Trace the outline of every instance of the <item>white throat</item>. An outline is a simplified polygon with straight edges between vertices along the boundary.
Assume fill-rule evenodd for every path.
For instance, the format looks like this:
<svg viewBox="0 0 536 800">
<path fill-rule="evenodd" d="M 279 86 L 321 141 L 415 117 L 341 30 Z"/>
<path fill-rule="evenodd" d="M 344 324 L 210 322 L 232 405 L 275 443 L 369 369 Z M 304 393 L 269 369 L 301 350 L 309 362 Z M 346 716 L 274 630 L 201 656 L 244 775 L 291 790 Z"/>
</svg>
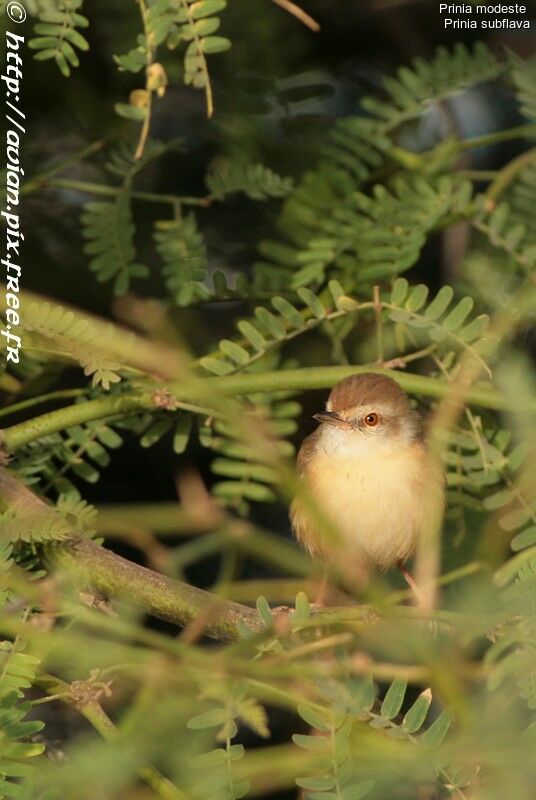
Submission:
<svg viewBox="0 0 536 800">
<path fill-rule="evenodd" d="M 345 430 L 329 424 L 323 424 L 317 446 L 319 451 L 326 456 L 338 458 L 351 458 L 367 460 L 371 460 L 392 454 L 408 444 L 405 437 L 398 437 L 394 438 L 377 433 L 356 432 Z"/>
</svg>

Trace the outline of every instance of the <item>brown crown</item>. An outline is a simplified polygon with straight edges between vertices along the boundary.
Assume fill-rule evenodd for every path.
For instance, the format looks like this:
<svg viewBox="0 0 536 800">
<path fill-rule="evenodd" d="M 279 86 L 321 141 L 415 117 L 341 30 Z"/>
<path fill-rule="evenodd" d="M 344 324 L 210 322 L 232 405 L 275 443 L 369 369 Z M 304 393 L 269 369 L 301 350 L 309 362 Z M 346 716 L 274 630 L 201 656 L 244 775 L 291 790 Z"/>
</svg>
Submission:
<svg viewBox="0 0 536 800">
<path fill-rule="evenodd" d="M 388 403 L 401 413 L 409 411 L 409 404 L 407 395 L 394 380 L 384 375 L 373 373 L 363 373 L 365 374 L 354 375 L 339 382 L 333 389 L 329 397 L 330 409 L 336 412 L 340 412 L 346 409 L 363 405 L 368 406 L 377 402 Z"/>
</svg>

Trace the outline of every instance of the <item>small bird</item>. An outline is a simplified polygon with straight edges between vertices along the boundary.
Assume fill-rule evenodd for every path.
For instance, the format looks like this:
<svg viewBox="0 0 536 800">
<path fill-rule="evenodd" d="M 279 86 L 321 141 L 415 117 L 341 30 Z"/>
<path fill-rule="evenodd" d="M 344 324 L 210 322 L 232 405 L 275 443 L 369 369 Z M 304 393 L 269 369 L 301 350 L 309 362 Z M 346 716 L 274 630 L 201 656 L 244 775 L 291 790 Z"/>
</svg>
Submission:
<svg viewBox="0 0 536 800">
<path fill-rule="evenodd" d="M 444 477 L 442 470 L 432 457 L 425 443 L 418 414 L 411 408 L 408 396 L 392 378 L 376 373 L 352 375 L 338 383 L 330 393 L 325 412 L 314 415 L 320 424 L 316 431 L 304 440 L 298 454 L 297 469 L 311 502 L 301 493 L 293 500 L 290 513 L 294 533 L 313 558 L 354 572 L 356 576 L 367 575 L 372 567 L 383 571 L 397 565 L 418 598 L 418 590 L 412 577 L 404 566 L 414 553 L 419 536 L 434 522 L 443 507 Z M 339 535 L 336 539 L 322 531 L 318 511 Z"/>
</svg>

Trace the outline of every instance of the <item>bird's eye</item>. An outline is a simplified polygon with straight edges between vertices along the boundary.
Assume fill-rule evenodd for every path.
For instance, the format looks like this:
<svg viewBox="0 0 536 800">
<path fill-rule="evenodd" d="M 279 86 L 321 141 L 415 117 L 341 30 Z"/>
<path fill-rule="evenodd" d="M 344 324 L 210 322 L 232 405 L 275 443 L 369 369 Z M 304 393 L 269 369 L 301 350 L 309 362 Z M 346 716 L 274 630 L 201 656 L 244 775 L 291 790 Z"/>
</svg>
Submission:
<svg viewBox="0 0 536 800">
<path fill-rule="evenodd" d="M 374 427 L 378 425 L 380 419 L 378 414 L 374 412 L 372 412 L 367 415 L 364 419 L 365 424 L 370 427 Z"/>
</svg>

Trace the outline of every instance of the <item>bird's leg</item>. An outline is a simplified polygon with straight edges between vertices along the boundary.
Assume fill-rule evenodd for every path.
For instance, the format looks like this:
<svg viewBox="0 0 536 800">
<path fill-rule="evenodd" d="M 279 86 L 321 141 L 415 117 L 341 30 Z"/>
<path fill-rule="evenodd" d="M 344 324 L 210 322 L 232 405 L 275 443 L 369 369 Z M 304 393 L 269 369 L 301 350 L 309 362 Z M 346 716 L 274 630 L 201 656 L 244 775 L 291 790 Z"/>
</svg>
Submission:
<svg viewBox="0 0 536 800">
<path fill-rule="evenodd" d="M 422 605 L 422 596 L 414 579 L 410 572 L 406 568 L 402 561 L 398 561 L 397 566 L 411 590 L 418 606 Z"/>
<path fill-rule="evenodd" d="M 324 568 L 322 575 L 315 598 L 315 601 L 310 605 L 316 609 L 320 609 L 325 607 L 325 601 L 328 590 L 329 584 L 329 572 L 328 568 Z"/>
</svg>

